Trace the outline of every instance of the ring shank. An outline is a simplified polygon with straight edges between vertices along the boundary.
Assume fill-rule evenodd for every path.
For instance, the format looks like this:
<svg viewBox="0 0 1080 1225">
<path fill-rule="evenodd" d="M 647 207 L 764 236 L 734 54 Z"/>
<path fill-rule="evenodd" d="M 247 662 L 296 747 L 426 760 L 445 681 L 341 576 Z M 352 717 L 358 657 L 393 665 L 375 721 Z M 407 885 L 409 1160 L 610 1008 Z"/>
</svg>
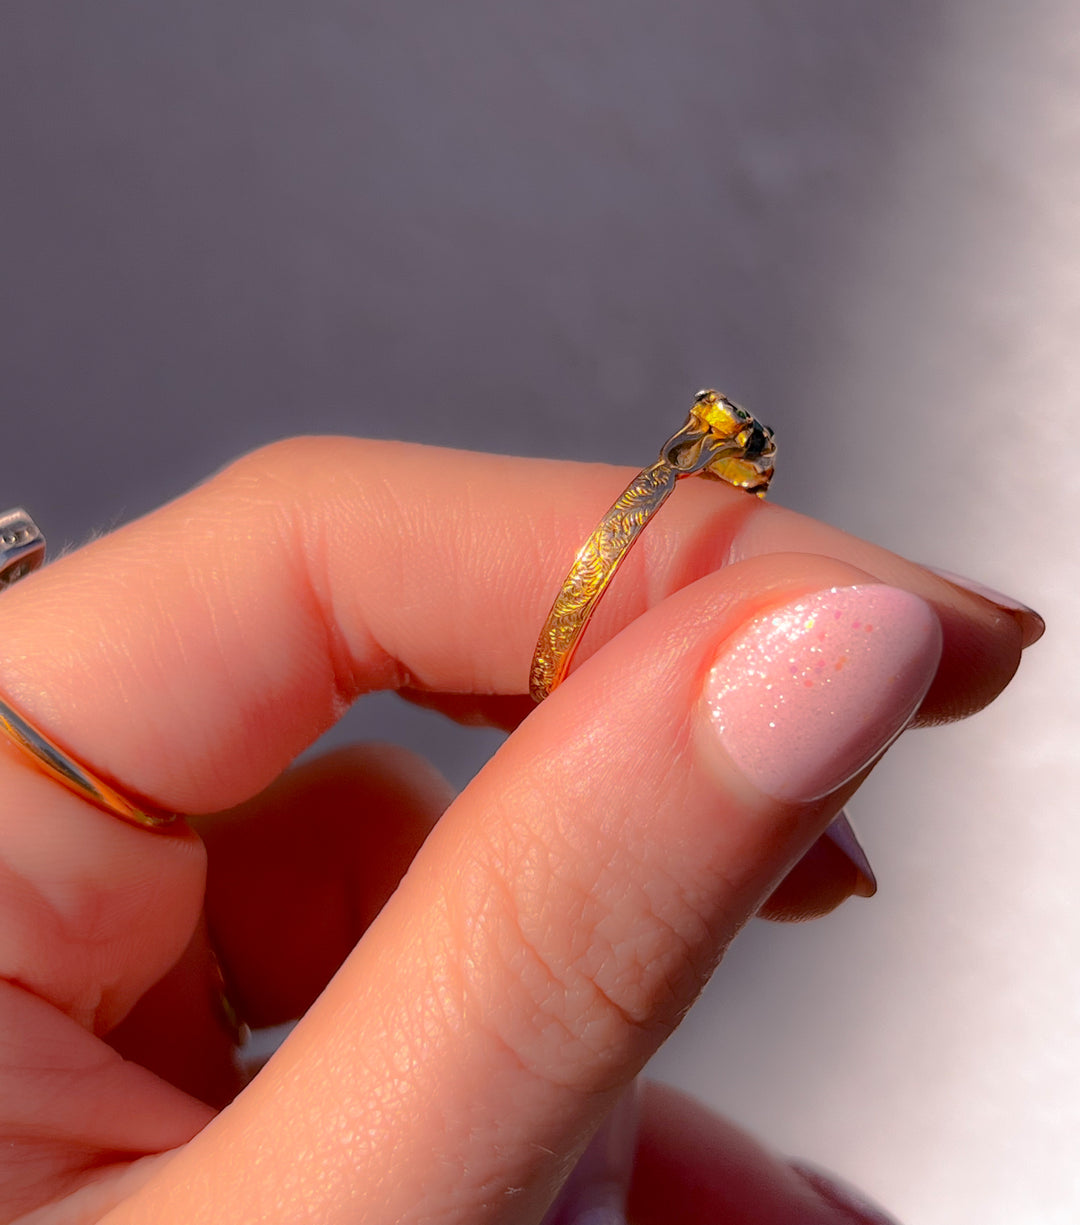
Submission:
<svg viewBox="0 0 1080 1225">
<path fill-rule="evenodd" d="M 0 698 L 0 728 L 14 744 L 30 757 L 41 770 L 77 794 L 113 815 L 145 828 L 159 828 L 175 823 L 177 815 L 137 806 L 76 761 L 25 719 L 5 701 Z"/>
<path fill-rule="evenodd" d="M 530 694 L 537 703 L 547 697 L 565 677 L 579 641 L 605 590 L 645 526 L 672 492 L 681 473 L 662 458 L 635 477 L 615 502 L 579 551 L 540 633 L 530 672 Z"/>
</svg>

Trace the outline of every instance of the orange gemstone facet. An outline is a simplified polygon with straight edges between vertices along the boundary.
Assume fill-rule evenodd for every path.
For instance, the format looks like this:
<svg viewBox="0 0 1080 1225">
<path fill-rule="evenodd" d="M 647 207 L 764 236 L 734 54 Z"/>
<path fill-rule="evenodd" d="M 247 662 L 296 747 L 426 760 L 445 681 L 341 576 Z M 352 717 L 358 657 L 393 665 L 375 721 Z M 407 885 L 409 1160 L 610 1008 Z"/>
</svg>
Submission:
<svg viewBox="0 0 1080 1225">
<path fill-rule="evenodd" d="M 751 414 L 725 397 L 712 390 L 707 390 L 700 393 L 695 400 L 691 411 L 693 415 L 715 432 L 725 438 L 732 438 L 747 426 L 754 422 Z"/>
<path fill-rule="evenodd" d="M 704 390 L 697 395 L 691 410 L 692 417 L 706 427 L 714 437 L 731 449 L 729 453 L 715 459 L 705 470 L 706 474 L 763 497 L 773 472 L 772 461 L 775 455 L 775 446 L 772 431 L 756 422 L 752 414 L 716 391 Z"/>
</svg>

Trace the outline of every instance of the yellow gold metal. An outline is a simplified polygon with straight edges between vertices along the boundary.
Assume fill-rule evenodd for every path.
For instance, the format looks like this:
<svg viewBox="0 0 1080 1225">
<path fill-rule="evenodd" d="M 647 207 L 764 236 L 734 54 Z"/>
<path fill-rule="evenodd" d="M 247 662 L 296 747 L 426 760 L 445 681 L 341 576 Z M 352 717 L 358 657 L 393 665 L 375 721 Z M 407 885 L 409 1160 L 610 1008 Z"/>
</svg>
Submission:
<svg viewBox="0 0 1080 1225">
<path fill-rule="evenodd" d="M 176 821 L 177 815 L 137 806 L 65 752 L 4 701 L 0 698 L 0 728 L 12 742 L 32 758 L 36 766 L 74 792 L 115 816 L 145 828 L 160 828 Z"/>
<path fill-rule="evenodd" d="M 685 425 L 664 444 L 657 462 L 641 471 L 621 494 L 578 553 L 540 633 L 530 669 L 530 695 L 540 703 L 567 675 L 575 649 L 603 594 L 641 532 L 683 476 L 698 475 L 722 480 L 764 498 L 774 470 L 775 444 L 772 430 L 756 421 L 749 412 L 714 390 L 698 392 Z"/>
<path fill-rule="evenodd" d="M 0 698 L 0 730 L 42 770 L 74 792 L 112 814 L 141 827 L 157 829 L 170 825 L 178 819 L 177 815 L 136 805 L 72 757 L 41 732 L 4 700 Z M 42 564 L 45 554 L 45 538 L 24 510 L 17 508 L 0 514 L 0 588 L 7 587 Z"/>
</svg>

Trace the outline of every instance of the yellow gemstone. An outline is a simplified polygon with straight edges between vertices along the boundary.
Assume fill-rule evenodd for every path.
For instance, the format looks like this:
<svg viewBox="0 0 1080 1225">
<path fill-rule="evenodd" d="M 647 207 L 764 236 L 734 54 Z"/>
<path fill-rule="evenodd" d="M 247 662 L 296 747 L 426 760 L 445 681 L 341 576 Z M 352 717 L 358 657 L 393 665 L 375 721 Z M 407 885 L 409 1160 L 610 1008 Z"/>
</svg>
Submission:
<svg viewBox="0 0 1080 1225">
<path fill-rule="evenodd" d="M 691 410 L 692 416 L 709 430 L 710 434 L 725 446 L 727 454 L 713 460 L 704 473 L 763 497 L 773 473 L 775 446 L 771 430 L 759 425 L 748 411 L 711 389 L 698 393 Z"/>
<path fill-rule="evenodd" d="M 771 464 L 766 467 L 740 457 L 728 457 L 714 461 L 706 470 L 706 475 L 716 477 L 738 488 L 748 490 L 764 498 L 773 470 Z"/>
<path fill-rule="evenodd" d="M 694 416 L 723 438 L 731 438 L 753 421 L 751 414 L 710 388 L 699 393 L 691 410 Z"/>
</svg>

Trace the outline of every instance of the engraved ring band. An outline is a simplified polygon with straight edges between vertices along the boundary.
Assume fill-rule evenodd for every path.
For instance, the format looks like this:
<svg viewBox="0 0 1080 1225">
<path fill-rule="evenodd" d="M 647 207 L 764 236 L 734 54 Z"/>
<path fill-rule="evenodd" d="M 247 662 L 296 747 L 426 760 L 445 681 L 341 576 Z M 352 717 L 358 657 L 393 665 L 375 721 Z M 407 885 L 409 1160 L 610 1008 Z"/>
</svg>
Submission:
<svg viewBox="0 0 1080 1225">
<path fill-rule="evenodd" d="M 579 551 L 539 635 L 530 670 L 530 694 L 537 703 L 545 699 L 566 676 L 579 641 L 605 590 L 642 531 L 682 477 L 697 475 L 719 479 L 764 498 L 773 473 L 776 448 L 772 429 L 757 422 L 749 412 L 715 390 L 703 390 L 696 396 L 685 425 L 665 443 L 656 462 L 636 475 Z"/>
</svg>

